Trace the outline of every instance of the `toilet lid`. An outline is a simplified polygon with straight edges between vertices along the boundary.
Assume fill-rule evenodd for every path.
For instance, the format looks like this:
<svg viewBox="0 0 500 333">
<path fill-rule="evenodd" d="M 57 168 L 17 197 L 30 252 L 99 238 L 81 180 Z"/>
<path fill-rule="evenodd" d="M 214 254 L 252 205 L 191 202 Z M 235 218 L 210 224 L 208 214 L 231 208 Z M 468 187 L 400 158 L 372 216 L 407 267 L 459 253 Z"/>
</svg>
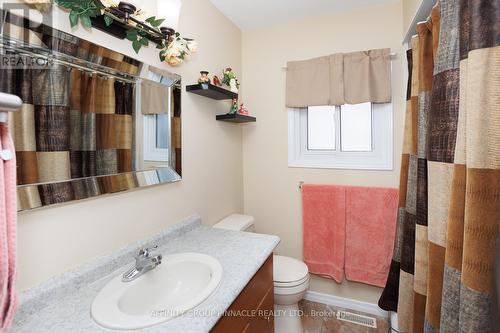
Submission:
<svg viewBox="0 0 500 333">
<path fill-rule="evenodd" d="M 293 258 L 277 255 L 273 255 L 273 267 L 274 281 L 283 283 L 294 282 L 302 280 L 308 275 L 308 270 L 307 266 L 303 262 Z"/>
</svg>

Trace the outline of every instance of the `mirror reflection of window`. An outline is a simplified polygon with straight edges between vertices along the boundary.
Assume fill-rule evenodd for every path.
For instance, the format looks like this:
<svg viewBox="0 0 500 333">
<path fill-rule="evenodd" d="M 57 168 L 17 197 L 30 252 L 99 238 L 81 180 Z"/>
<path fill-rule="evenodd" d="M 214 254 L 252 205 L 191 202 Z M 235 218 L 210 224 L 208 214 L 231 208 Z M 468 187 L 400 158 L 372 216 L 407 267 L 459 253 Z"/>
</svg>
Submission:
<svg viewBox="0 0 500 333">
<path fill-rule="evenodd" d="M 154 103 L 155 108 L 160 108 L 159 105 L 164 105 L 163 109 L 153 110 L 147 111 L 143 118 L 144 126 L 144 153 L 143 160 L 147 162 L 169 162 L 169 149 L 171 133 L 170 126 L 171 126 L 170 119 L 172 112 L 173 90 L 172 85 L 175 83 L 172 79 L 151 71 L 149 71 L 147 76 L 150 81 L 155 82 L 151 84 L 163 85 L 168 92 L 159 97 L 159 93 L 153 94 L 152 98 L 162 97 L 166 101 Z"/>
<path fill-rule="evenodd" d="M 168 144 L 170 135 L 169 131 L 168 114 L 157 114 L 159 115 L 155 115 L 156 127 L 156 148 L 161 149 L 168 149 Z"/>
</svg>

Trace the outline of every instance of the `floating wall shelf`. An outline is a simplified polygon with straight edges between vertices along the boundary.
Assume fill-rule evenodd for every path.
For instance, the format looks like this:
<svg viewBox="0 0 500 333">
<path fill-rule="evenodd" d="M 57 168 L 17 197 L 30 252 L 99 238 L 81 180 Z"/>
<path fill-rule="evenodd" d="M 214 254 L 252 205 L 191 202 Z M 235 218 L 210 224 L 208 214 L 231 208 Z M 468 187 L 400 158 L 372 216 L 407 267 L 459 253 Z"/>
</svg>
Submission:
<svg viewBox="0 0 500 333">
<path fill-rule="evenodd" d="M 186 86 L 186 91 L 192 93 L 199 95 L 217 100 L 230 100 L 238 98 L 238 94 L 226 89 L 211 84 L 207 84 L 195 84 Z M 237 114 L 222 114 L 216 116 L 216 120 L 229 122 L 236 123 L 240 123 L 255 122 L 256 118 L 252 116 L 244 115 L 236 113 Z"/>
<path fill-rule="evenodd" d="M 217 115 L 215 120 L 224 121 L 236 123 L 239 123 L 256 122 L 256 118 L 252 116 L 245 115 L 239 114 L 235 113 L 237 114 L 229 114 Z"/>
<path fill-rule="evenodd" d="M 210 84 L 195 84 L 186 86 L 186 91 L 206 97 L 218 100 L 227 100 L 231 99 L 238 98 L 238 94 L 226 89 Z"/>
</svg>

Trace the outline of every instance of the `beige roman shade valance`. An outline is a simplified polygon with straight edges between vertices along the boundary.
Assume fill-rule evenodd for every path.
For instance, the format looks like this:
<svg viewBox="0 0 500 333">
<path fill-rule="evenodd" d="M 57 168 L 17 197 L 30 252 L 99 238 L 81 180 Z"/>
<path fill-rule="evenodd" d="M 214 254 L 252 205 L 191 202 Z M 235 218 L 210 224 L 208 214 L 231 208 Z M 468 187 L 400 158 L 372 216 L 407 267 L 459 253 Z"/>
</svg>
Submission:
<svg viewBox="0 0 500 333">
<path fill-rule="evenodd" d="M 296 107 L 309 106 L 326 105 L 330 105 L 330 86 L 324 83 L 330 82 L 330 60 L 328 56 L 308 60 L 289 62 L 287 65 L 286 96 L 286 103 L 288 107 Z"/>
<path fill-rule="evenodd" d="M 159 114 L 168 112 L 170 90 L 171 88 L 158 82 L 150 81 L 143 80 L 141 84 L 141 110 L 142 114 Z"/>
<path fill-rule="evenodd" d="M 300 107 L 328 105 L 357 104 L 367 102 L 382 103 L 391 102 L 391 91 L 390 48 L 348 53 L 340 53 L 308 60 L 287 62 L 286 89 L 286 107 Z"/>
</svg>

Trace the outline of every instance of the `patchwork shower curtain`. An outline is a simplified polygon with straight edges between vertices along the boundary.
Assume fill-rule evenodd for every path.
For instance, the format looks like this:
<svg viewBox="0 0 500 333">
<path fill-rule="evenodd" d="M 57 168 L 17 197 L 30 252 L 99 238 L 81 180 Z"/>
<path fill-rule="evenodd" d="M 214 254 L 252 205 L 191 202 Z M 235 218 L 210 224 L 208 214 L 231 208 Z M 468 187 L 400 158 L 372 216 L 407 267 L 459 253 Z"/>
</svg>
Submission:
<svg viewBox="0 0 500 333">
<path fill-rule="evenodd" d="M 400 187 L 401 197 L 398 214 L 398 231 L 391 269 L 385 288 L 379 302 L 381 308 L 398 312 L 400 332 L 491 332 L 493 271 L 495 247 L 500 223 L 500 37 L 499 33 L 500 1 L 456 0 L 440 0 L 434 8 L 427 22 L 419 23 L 408 56 L 410 78 L 408 85 L 406 120 Z"/>
</svg>

